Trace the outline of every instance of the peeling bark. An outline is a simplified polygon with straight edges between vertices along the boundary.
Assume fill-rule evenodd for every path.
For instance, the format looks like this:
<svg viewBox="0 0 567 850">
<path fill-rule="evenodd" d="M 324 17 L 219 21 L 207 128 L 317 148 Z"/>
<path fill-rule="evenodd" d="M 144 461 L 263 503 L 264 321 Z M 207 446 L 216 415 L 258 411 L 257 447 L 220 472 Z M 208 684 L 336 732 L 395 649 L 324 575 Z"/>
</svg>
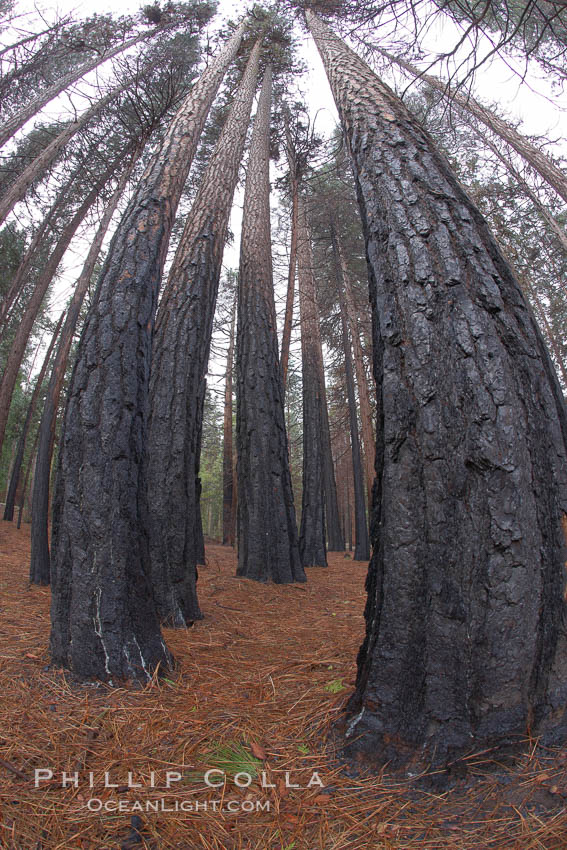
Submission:
<svg viewBox="0 0 567 850">
<path fill-rule="evenodd" d="M 348 705 L 347 749 L 377 760 L 441 762 L 466 750 L 553 731 L 564 737 L 567 685 L 564 521 L 567 508 L 567 426 L 562 393 L 533 315 L 486 224 L 427 135 L 386 85 L 311 12 L 307 20 L 326 68 L 350 150 L 366 240 L 374 330 L 374 368 L 378 388 L 377 471 L 373 525 L 374 550 L 367 580 L 366 637 L 359 653 L 356 690 Z"/>
<path fill-rule="evenodd" d="M 86 320 L 73 373 L 62 431 L 53 508 L 52 561 L 52 614 L 51 655 L 54 663 L 69 668 L 82 679 L 149 679 L 158 666 L 163 668 L 172 662 L 162 639 L 149 577 L 148 524 L 144 463 L 146 449 L 152 336 L 157 298 L 170 234 L 179 200 L 211 103 L 228 66 L 238 50 L 243 30 L 242 25 L 194 86 L 170 124 L 162 144 L 147 169 L 116 230 L 101 275 L 94 304 Z"/>
<path fill-rule="evenodd" d="M 306 580 L 300 560 L 285 425 L 283 387 L 278 352 L 272 271 L 269 193 L 269 143 L 271 84 L 271 67 L 265 74 L 254 123 L 245 190 L 240 259 L 237 340 L 237 385 L 238 575 L 256 580 L 283 583 Z"/>
</svg>

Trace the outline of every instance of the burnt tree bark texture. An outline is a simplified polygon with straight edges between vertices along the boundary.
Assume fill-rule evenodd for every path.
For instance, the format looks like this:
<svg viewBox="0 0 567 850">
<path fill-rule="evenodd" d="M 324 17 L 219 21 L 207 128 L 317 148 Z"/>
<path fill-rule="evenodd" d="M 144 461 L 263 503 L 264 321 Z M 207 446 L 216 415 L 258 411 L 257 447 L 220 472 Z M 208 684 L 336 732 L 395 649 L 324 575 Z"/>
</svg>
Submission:
<svg viewBox="0 0 567 850">
<path fill-rule="evenodd" d="M 234 546 L 235 538 L 235 524 L 233 490 L 234 486 L 233 475 L 233 375 L 235 329 L 237 298 L 237 291 L 235 295 L 232 311 L 225 381 L 224 413 L 223 426 L 223 526 L 222 539 L 223 545 Z"/>
<path fill-rule="evenodd" d="M 286 142 L 286 152 L 288 164 L 291 201 L 291 223 L 290 250 L 285 315 L 282 335 L 281 358 L 280 357 L 284 394 L 286 389 L 293 314 L 295 284 L 297 264 L 297 235 L 298 213 L 298 186 L 297 159 L 289 127 L 289 110 L 286 105 L 284 109 L 284 126 Z"/>
<path fill-rule="evenodd" d="M 30 567 L 30 583 L 46 585 L 50 582 L 50 559 L 48 531 L 50 478 L 58 407 L 69 355 L 82 305 L 90 284 L 104 238 L 135 163 L 142 150 L 142 144 L 125 169 L 104 211 L 73 293 L 54 360 L 39 427 L 38 445 L 32 494 L 31 550 Z"/>
<path fill-rule="evenodd" d="M 55 344 L 59 336 L 65 313 L 64 311 L 58 321 L 43 362 L 29 403 L 21 433 L 18 442 L 7 493 L 3 520 L 12 522 L 17 492 L 20 481 L 21 472 L 29 429 L 33 418 L 39 397 Z"/>
<path fill-rule="evenodd" d="M 237 338 L 237 469 L 238 491 L 237 531 L 238 543 L 238 575 L 259 581 L 286 583 L 306 580 L 300 559 L 285 426 L 283 386 L 278 353 L 272 270 L 269 193 L 269 141 L 271 102 L 271 67 L 265 73 L 253 128 L 245 190 L 240 257 Z"/>
<path fill-rule="evenodd" d="M 341 262 L 335 225 L 331 221 L 330 228 L 338 283 L 342 339 L 345 364 L 346 389 L 349 418 L 354 491 L 355 539 L 354 554 L 353 558 L 357 561 L 368 561 L 370 554 L 370 546 L 364 496 L 364 478 L 359 433 L 354 378 L 351 344 L 349 335 L 344 292 L 345 285 L 344 276 L 345 268 Z"/>
<path fill-rule="evenodd" d="M 144 475 L 144 454 L 146 450 L 152 332 L 158 292 L 170 234 L 182 189 L 211 103 L 227 67 L 237 51 L 243 30 L 242 25 L 193 87 L 168 128 L 163 142 L 147 169 L 116 230 L 100 278 L 94 303 L 86 320 L 73 373 L 62 432 L 53 509 L 52 560 L 52 619 L 51 648 L 52 662 L 69 668 L 82 678 L 147 679 L 158 665 L 167 666 L 171 658 L 162 640 L 149 577 L 146 491 Z"/>
<path fill-rule="evenodd" d="M 182 627 L 202 617 L 196 595 L 196 564 L 205 562 L 201 530 L 199 464 L 205 383 L 222 260 L 233 196 L 241 163 L 256 85 L 261 45 L 259 41 L 254 47 L 230 113 L 202 180 L 174 259 L 157 315 L 150 387 L 151 409 L 149 431 L 148 474 L 148 495 L 150 510 L 150 554 L 153 586 L 160 617 L 168 625 Z"/>
<path fill-rule="evenodd" d="M 381 392 L 377 433 L 377 479 L 373 523 L 374 550 L 367 580 L 366 637 L 359 654 L 356 690 L 350 702 L 347 735 L 350 747 L 378 760 L 409 757 L 442 761 L 451 753 L 555 729 L 557 736 L 564 735 L 567 676 L 565 577 L 565 535 L 567 502 L 566 419 L 562 393 L 533 315 L 485 223 L 426 134 L 386 85 L 311 12 L 307 20 L 326 68 L 350 149 L 366 241 L 373 315 L 375 376 Z"/>
<path fill-rule="evenodd" d="M 311 237 L 306 214 L 304 197 L 297 196 L 297 228 L 298 281 L 299 297 L 302 361 L 303 435 L 303 469 L 302 508 L 299 538 L 299 548 L 303 566 L 327 566 L 324 503 L 323 466 L 324 462 L 322 441 L 323 423 L 322 407 L 326 404 L 325 386 L 320 379 L 324 373 L 316 289 L 313 268 Z"/>
</svg>

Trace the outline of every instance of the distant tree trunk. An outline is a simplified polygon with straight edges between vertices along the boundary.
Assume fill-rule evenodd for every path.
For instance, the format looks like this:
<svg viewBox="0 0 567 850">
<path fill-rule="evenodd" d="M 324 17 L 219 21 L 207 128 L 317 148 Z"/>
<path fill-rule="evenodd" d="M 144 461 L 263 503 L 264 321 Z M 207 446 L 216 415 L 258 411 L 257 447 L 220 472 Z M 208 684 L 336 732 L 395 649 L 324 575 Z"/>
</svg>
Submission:
<svg viewBox="0 0 567 850">
<path fill-rule="evenodd" d="M 34 181 L 40 177 L 63 149 L 70 139 L 91 121 L 93 117 L 132 83 L 131 77 L 127 82 L 113 88 L 109 93 L 94 104 L 75 121 L 68 124 L 41 152 L 24 170 L 8 188 L 0 199 L 0 224 L 4 221 L 16 204 L 23 199 L 27 191 Z"/>
<path fill-rule="evenodd" d="M 17 523 L 17 529 L 21 528 L 22 519 L 28 487 L 30 477 L 33 473 L 35 464 L 35 460 L 38 437 L 38 432 L 36 432 L 27 465 L 20 496 L 20 500 Z"/>
<path fill-rule="evenodd" d="M 280 584 L 306 580 L 300 560 L 285 425 L 283 385 L 278 355 L 277 333 L 272 274 L 269 192 L 269 147 L 271 84 L 271 68 L 267 67 L 255 117 L 248 164 L 243 213 L 239 279 L 237 343 L 237 385 L 238 575 L 260 581 L 272 580 Z"/>
<path fill-rule="evenodd" d="M 374 361 L 381 414 L 377 429 L 377 476 L 373 528 L 379 528 L 367 581 L 366 637 L 359 654 L 356 691 L 349 704 L 348 749 L 381 761 L 441 762 L 471 748 L 553 731 L 562 738 L 566 728 L 567 672 L 566 602 L 563 595 L 567 513 L 567 420 L 560 387 L 531 310 L 486 225 L 426 133 L 386 85 L 310 11 L 306 14 L 332 86 L 352 159 L 366 241 L 375 336 Z"/>
<path fill-rule="evenodd" d="M 322 407 L 322 427 L 321 434 L 323 454 L 323 482 L 325 502 L 325 514 L 328 551 L 345 551 L 345 537 L 339 514 L 337 491 L 337 479 L 333 457 L 328 410 L 328 406 L 325 399 L 325 403 Z M 320 381 L 321 385 L 325 386 L 325 377 L 321 362 L 321 368 Z"/>
<path fill-rule="evenodd" d="M 54 331 L 32 394 L 20 436 L 11 472 L 10 481 L 6 497 L 5 509 L 3 519 L 7 521 L 13 521 L 14 510 L 17 491 L 20 481 L 21 470 L 24 458 L 26 443 L 30 426 L 32 421 L 55 343 L 59 335 L 65 312 L 65 310 L 61 315 Z"/>
<path fill-rule="evenodd" d="M 0 128 L 0 147 L 4 145 L 21 127 L 47 104 L 75 82 L 106 61 L 141 41 L 145 40 L 158 30 L 136 36 L 111 49 L 78 67 L 61 77 L 51 86 L 41 92 L 28 104 L 3 124 Z"/>
<path fill-rule="evenodd" d="M 302 361 L 303 427 L 303 473 L 302 508 L 299 541 L 300 556 L 303 566 L 327 566 L 325 533 L 322 434 L 323 428 L 323 416 L 322 409 L 326 404 L 325 385 L 321 383 L 321 374 L 324 374 L 316 290 L 313 268 L 311 238 L 303 197 L 297 197 L 298 282 L 299 294 Z"/>
<path fill-rule="evenodd" d="M 160 148 L 149 165 L 116 230 L 99 281 L 95 300 L 86 320 L 73 373 L 61 436 L 53 509 L 52 554 L 52 616 L 51 653 L 53 662 L 73 670 L 80 678 L 147 680 L 159 665 L 162 669 L 170 664 L 170 656 L 162 640 L 149 577 L 148 518 L 144 464 L 145 460 L 152 336 L 157 298 L 172 225 L 188 171 L 214 95 L 241 42 L 243 24 L 193 87 L 170 124 Z"/>
<path fill-rule="evenodd" d="M 49 497 L 51 470 L 58 407 L 69 355 L 82 305 L 90 284 L 106 233 L 136 162 L 143 148 L 143 142 L 123 172 L 117 186 L 106 207 L 93 240 L 70 302 L 58 349 L 54 361 L 39 428 L 39 437 L 32 495 L 30 582 L 46 586 L 50 581 L 50 558 L 48 536 Z"/>
<path fill-rule="evenodd" d="M 234 546 L 235 538 L 233 507 L 233 411 L 233 371 L 237 291 L 235 293 L 232 312 L 225 382 L 224 414 L 223 429 L 223 522 L 222 541 L 223 545 Z"/>
<path fill-rule="evenodd" d="M 284 120 L 288 166 L 292 208 L 291 209 L 291 228 L 290 249 L 286 303 L 281 350 L 281 366 L 284 394 L 286 389 L 293 314 L 294 296 L 297 260 L 297 235 L 298 213 L 298 185 L 296 157 L 289 129 L 289 112 L 286 108 L 284 112 Z"/>
<path fill-rule="evenodd" d="M 340 236 L 335 229 L 336 248 L 341 271 L 344 288 L 344 309 L 346 313 L 354 354 L 354 363 L 359 400 L 361 428 L 364 450 L 363 454 L 368 508 L 370 514 L 372 503 L 372 494 L 375 472 L 375 438 L 372 423 L 372 415 L 369 398 L 369 392 L 363 355 L 356 318 L 357 314 L 354 302 L 351 283 Z"/>
<path fill-rule="evenodd" d="M 382 49 L 377 49 L 381 54 L 401 67 L 413 76 L 423 81 L 452 101 L 463 111 L 474 116 L 516 151 L 542 178 L 550 186 L 567 202 L 567 177 L 564 171 L 554 163 L 552 159 L 534 145 L 511 125 L 491 110 L 481 104 L 470 95 L 465 96 L 452 89 L 450 85 L 435 77 L 421 72 L 418 68 L 400 57 L 393 55 Z"/>
<path fill-rule="evenodd" d="M 18 326 L 6 363 L 0 386 L 0 449 L 3 444 L 13 393 L 30 334 L 48 289 L 59 265 L 73 237 L 100 193 L 101 186 L 111 176 L 108 171 L 99 184 L 93 187 L 71 219 L 64 228 L 45 266 L 40 273 L 37 282 Z"/>
<path fill-rule="evenodd" d="M 354 560 L 361 561 L 368 561 L 370 554 L 370 546 L 364 496 L 364 478 L 358 426 L 358 422 L 351 347 L 349 336 L 344 292 L 345 286 L 344 274 L 345 268 L 341 261 L 335 224 L 331 221 L 330 227 L 338 281 L 342 336 L 345 365 L 346 388 L 350 428 L 354 491 L 355 539 Z"/>
<path fill-rule="evenodd" d="M 521 282 L 526 293 L 530 298 L 533 305 L 536 316 L 540 321 L 547 341 L 553 354 L 565 388 L 567 388 L 567 370 L 559 344 L 555 334 L 548 320 L 545 309 L 534 287 L 530 281 L 523 279 Z"/>
<path fill-rule="evenodd" d="M 201 618 L 196 591 L 196 564 L 205 562 L 205 555 L 199 501 L 201 486 L 199 476 L 201 433 L 207 369 L 218 288 L 233 196 L 238 178 L 256 86 L 261 45 L 259 40 L 253 49 L 239 89 L 190 211 L 159 307 L 155 329 L 150 387 L 150 408 L 148 466 L 148 495 L 150 510 L 150 556 L 155 599 L 162 622 L 174 627 L 183 627 Z"/>
</svg>

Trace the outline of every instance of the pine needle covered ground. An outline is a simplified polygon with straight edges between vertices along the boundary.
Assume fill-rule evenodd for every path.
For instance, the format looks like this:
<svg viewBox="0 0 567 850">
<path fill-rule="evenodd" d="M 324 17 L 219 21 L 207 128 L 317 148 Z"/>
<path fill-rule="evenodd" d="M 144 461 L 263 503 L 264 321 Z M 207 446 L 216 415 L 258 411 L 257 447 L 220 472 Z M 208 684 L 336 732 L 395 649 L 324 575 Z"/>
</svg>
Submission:
<svg viewBox="0 0 567 850">
<path fill-rule="evenodd" d="M 114 848 L 198 848 L 208 850 L 340 850 L 344 848 L 395 848 L 399 850 L 530 850 L 567 848 L 567 753 L 537 749 L 533 741 L 513 764 L 492 753 L 465 761 L 447 786 L 442 775 L 437 786 L 388 776 L 348 775 L 338 764 L 328 731 L 353 687 L 356 653 L 362 638 L 365 566 L 331 554 L 329 570 L 310 569 L 308 585 L 262 585 L 235 578 L 235 553 L 220 546 L 207 547 L 208 565 L 200 570 L 199 597 L 206 618 L 187 631 L 166 631 L 166 639 L 179 664 L 175 673 L 141 688 L 75 684 L 69 676 L 48 668 L 49 589 L 28 586 L 29 530 L 2 523 L 0 530 L 0 847 L 12 850 L 104 850 Z M 34 787 L 34 770 L 52 770 L 53 776 Z M 62 772 L 78 775 L 78 786 L 62 787 Z M 206 787 L 203 772 L 212 769 L 213 782 L 226 781 L 215 789 Z M 308 785 L 315 770 L 323 784 Z"/>
</svg>

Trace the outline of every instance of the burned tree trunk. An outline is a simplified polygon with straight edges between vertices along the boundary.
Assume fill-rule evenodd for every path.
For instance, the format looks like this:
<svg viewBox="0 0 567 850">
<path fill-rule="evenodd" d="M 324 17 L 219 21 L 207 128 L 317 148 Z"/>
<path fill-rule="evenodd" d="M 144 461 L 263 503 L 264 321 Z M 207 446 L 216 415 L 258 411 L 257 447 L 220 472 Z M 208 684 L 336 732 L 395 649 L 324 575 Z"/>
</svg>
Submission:
<svg viewBox="0 0 567 850">
<path fill-rule="evenodd" d="M 149 429 L 148 476 L 148 495 L 150 510 L 150 557 L 155 597 L 162 623 L 181 628 L 202 617 L 196 595 L 196 563 L 204 563 L 204 544 L 201 526 L 199 465 L 205 382 L 219 281 L 232 201 L 243 153 L 257 79 L 261 45 L 259 40 L 253 49 L 234 103 L 199 188 L 174 259 L 157 315 L 150 387 L 151 409 Z"/>
<path fill-rule="evenodd" d="M 283 387 L 278 354 L 277 333 L 272 274 L 269 192 L 269 144 L 271 85 L 271 67 L 265 74 L 255 119 L 248 165 L 243 214 L 240 261 L 237 340 L 237 389 L 238 575 L 260 581 L 272 580 L 280 584 L 306 580 L 300 560 L 285 427 Z"/>
<path fill-rule="evenodd" d="M 359 654 L 356 691 L 350 702 L 347 736 L 351 749 L 377 759 L 443 761 L 452 753 L 550 731 L 564 735 L 567 674 L 564 529 L 567 523 L 567 423 L 561 391 L 532 312 L 482 218 L 427 135 L 386 85 L 311 12 L 307 17 L 329 77 L 351 153 L 367 247 L 374 326 L 374 369 L 379 389 L 373 556 L 367 582 L 366 637 Z"/>
<path fill-rule="evenodd" d="M 303 429 L 303 479 L 302 508 L 299 541 L 300 556 L 303 566 L 327 566 L 325 539 L 323 465 L 324 461 L 322 440 L 323 422 L 322 408 L 326 405 L 325 385 L 319 380 L 324 372 L 317 300 L 310 232 L 307 220 L 304 199 L 298 196 L 298 276 L 302 361 Z"/>
<path fill-rule="evenodd" d="M 335 226 L 332 221 L 330 228 L 338 282 L 342 339 L 345 363 L 346 390 L 349 415 L 354 491 L 355 537 L 354 561 L 368 561 L 370 554 L 370 547 L 364 497 L 364 478 L 358 424 L 351 345 L 349 335 L 344 294 L 345 282 L 344 278 L 345 266 L 341 263 Z"/>
<path fill-rule="evenodd" d="M 232 312 L 225 381 L 224 415 L 223 428 L 223 522 L 222 539 L 223 545 L 234 546 L 235 538 L 235 533 L 233 507 L 233 489 L 234 485 L 233 476 L 233 370 L 237 293 L 235 293 Z"/>
<path fill-rule="evenodd" d="M 17 448 L 11 472 L 7 494 L 3 519 L 7 521 L 13 521 L 13 517 L 17 492 L 20 481 L 21 471 L 29 429 L 33 418 L 43 383 L 55 344 L 58 339 L 65 313 L 64 311 L 59 319 L 48 348 L 30 400 L 22 430 L 18 441 Z"/>
<path fill-rule="evenodd" d="M 170 234 L 179 200 L 209 108 L 227 67 L 237 51 L 243 31 L 242 25 L 193 87 L 168 128 L 163 142 L 147 169 L 116 230 L 100 279 L 95 300 L 85 323 L 70 388 L 61 439 L 53 509 L 52 560 L 52 617 L 51 650 L 53 662 L 71 669 L 82 678 L 147 679 L 157 667 L 170 664 L 170 656 L 162 640 L 149 577 L 148 524 L 144 467 L 146 449 L 152 335 L 157 298 Z"/>
<path fill-rule="evenodd" d="M 325 507 L 325 515 L 328 551 L 337 551 L 341 552 L 345 550 L 345 539 L 343 527 L 340 518 L 335 470 L 335 465 L 333 460 L 332 445 L 327 401 L 325 391 L 325 404 L 321 407 L 322 421 L 322 428 L 321 433 L 323 456 L 323 480 Z M 319 382 L 321 386 L 325 386 L 325 376 L 321 358 Z"/>
<path fill-rule="evenodd" d="M 289 171 L 289 178 L 291 198 L 291 228 L 290 249 L 286 303 L 280 358 L 284 393 L 286 388 L 292 325 L 293 321 L 293 312 L 297 259 L 298 195 L 297 159 L 291 137 L 289 126 L 289 110 L 285 106 L 284 111 L 284 125 L 286 141 L 286 149 Z"/>
<path fill-rule="evenodd" d="M 70 302 L 53 365 L 39 428 L 38 446 L 32 494 L 31 552 L 30 567 L 30 582 L 43 585 L 50 584 L 50 558 L 48 536 L 49 498 L 51 469 L 58 407 L 73 338 L 83 302 L 89 287 L 102 244 L 110 223 L 143 145 L 142 144 L 124 171 L 115 190 L 106 207 L 93 240 Z"/>
</svg>

